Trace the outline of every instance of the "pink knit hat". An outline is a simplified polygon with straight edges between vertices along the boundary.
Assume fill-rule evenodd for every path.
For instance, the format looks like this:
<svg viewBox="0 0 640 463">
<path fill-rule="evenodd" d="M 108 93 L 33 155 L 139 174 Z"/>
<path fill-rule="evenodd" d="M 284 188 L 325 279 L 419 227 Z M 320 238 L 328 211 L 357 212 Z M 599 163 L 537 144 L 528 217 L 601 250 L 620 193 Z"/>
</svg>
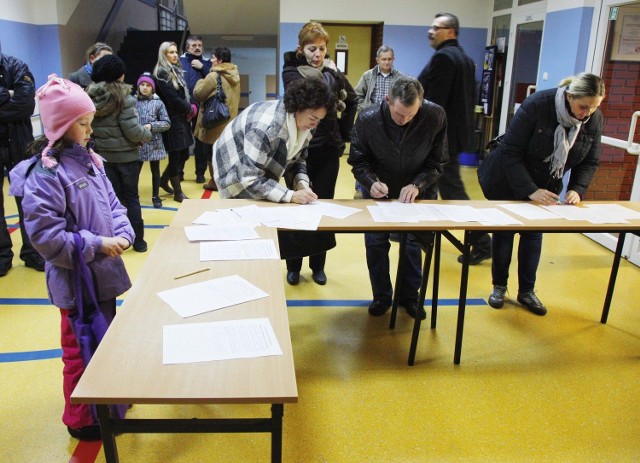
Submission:
<svg viewBox="0 0 640 463">
<path fill-rule="evenodd" d="M 145 72 L 138 78 L 137 83 L 137 87 L 139 87 L 141 83 L 141 82 L 145 82 L 149 84 L 152 88 L 155 93 L 155 82 L 149 73 Z"/>
<path fill-rule="evenodd" d="M 78 85 L 65 79 L 60 78 L 55 74 L 50 74 L 47 83 L 40 87 L 36 93 L 39 103 L 40 116 L 48 143 L 42 153 L 42 161 L 44 166 L 48 168 L 54 167 L 57 163 L 56 159 L 48 155 L 54 143 L 62 138 L 76 120 L 85 115 L 96 111 L 94 104 L 86 92 Z M 101 167 L 102 163 L 99 157 L 90 149 L 90 153 L 95 164 Z"/>
</svg>

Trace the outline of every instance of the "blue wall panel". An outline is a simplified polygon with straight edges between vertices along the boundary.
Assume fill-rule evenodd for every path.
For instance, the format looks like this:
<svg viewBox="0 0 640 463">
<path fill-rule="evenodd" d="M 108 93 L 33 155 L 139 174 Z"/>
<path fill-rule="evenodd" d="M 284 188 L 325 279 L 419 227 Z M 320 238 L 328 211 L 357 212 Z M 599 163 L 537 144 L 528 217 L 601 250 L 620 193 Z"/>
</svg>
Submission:
<svg viewBox="0 0 640 463">
<path fill-rule="evenodd" d="M 49 74 L 54 72 L 61 75 L 61 52 L 57 25 L 35 25 L 4 20 L 0 20 L 0 48 L 3 54 L 14 56 L 27 63 L 31 71 L 34 75 L 37 88 L 45 83 Z"/>
<path fill-rule="evenodd" d="M 537 86 L 538 90 L 556 87 L 563 78 L 585 71 L 593 11 L 592 7 L 586 7 L 548 13 L 545 22 L 540 62 L 538 73 Z M 542 81 L 543 72 L 548 72 L 548 80 Z"/>
</svg>

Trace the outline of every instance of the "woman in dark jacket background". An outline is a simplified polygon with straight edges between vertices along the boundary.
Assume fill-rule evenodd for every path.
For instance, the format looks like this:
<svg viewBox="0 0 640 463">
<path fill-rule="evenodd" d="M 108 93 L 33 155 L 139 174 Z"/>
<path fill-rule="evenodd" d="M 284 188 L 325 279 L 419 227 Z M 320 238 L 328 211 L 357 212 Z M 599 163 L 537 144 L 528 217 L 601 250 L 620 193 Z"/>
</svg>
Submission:
<svg viewBox="0 0 640 463">
<path fill-rule="evenodd" d="M 558 88 L 539 91 L 534 93 L 526 99 L 516 113 L 505 134 L 478 170 L 480 185 L 487 200 L 532 200 L 545 205 L 558 204 L 563 187 L 563 174 L 570 170 L 564 203 L 572 205 L 579 203 L 589 185 L 599 163 L 603 116 L 598 108 L 605 95 L 604 83 L 600 77 L 586 72 L 563 80 Z M 518 250 L 518 268 L 519 286 L 517 300 L 529 310 L 538 315 L 545 315 L 547 310 L 534 292 L 537 269 L 541 254 L 542 232 L 521 232 Z M 506 291 L 515 232 L 495 232 L 493 236 L 492 269 L 493 290 L 488 301 L 493 308 L 502 308 Z"/>
<path fill-rule="evenodd" d="M 315 130 L 308 151 L 307 170 L 313 190 L 320 199 L 333 199 L 339 168 L 339 160 L 349 139 L 357 108 L 357 97 L 350 83 L 331 60 L 326 58 L 329 35 L 320 23 L 310 22 L 303 26 L 298 35 L 299 42 L 296 51 L 285 53 L 282 76 L 285 90 L 291 82 L 299 79 L 314 78 L 322 79 L 336 95 L 338 102 L 337 110 L 330 110 Z M 305 242 L 304 250 L 299 250 L 299 255 L 310 255 L 309 262 L 313 279 L 317 284 L 324 285 L 328 281 L 324 270 L 327 250 L 335 246 L 334 234 L 328 233 L 303 234 L 298 231 L 300 240 Z M 298 284 L 303 257 L 287 258 L 287 283 L 294 285 Z"/>
<path fill-rule="evenodd" d="M 153 73 L 156 80 L 156 93 L 162 100 L 167 110 L 171 123 L 170 129 L 163 133 L 163 142 L 169 157 L 169 163 L 162 175 L 160 186 L 169 193 L 173 193 L 175 201 L 180 202 L 184 199 L 188 199 L 182 191 L 180 181 L 180 170 L 189 157 L 189 147 L 193 142 L 193 138 L 190 123 L 191 119 L 197 115 L 197 106 L 191 103 L 187 86 L 180 63 L 177 46 L 174 42 L 164 42 L 159 46 L 158 60 Z M 167 182 L 171 181 L 171 188 Z"/>
</svg>

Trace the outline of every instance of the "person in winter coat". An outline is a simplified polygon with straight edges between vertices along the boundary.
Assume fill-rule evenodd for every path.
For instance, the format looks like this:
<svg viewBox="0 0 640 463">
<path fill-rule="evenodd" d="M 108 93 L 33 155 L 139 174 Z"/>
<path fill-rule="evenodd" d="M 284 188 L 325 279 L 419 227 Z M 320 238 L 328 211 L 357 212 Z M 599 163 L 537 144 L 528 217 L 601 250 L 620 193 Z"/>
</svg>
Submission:
<svg viewBox="0 0 640 463">
<path fill-rule="evenodd" d="M 92 82 L 91 75 L 94 62 L 104 56 L 113 54 L 113 51 L 111 47 L 105 43 L 97 42 L 87 49 L 85 53 L 85 64 L 76 71 L 69 74 L 68 79 L 69 80 L 79 85 L 85 90 Z"/>
<path fill-rule="evenodd" d="M 225 128 L 213 147 L 215 167 L 215 181 L 218 186 L 221 198 L 253 199 L 302 204 L 307 204 L 316 200 L 317 196 L 311 188 L 306 167 L 307 150 L 312 131 L 335 105 L 335 97 L 318 78 L 294 82 L 285 92 L 283 99 L 256 103 L 249 106 Z M 283 185 L 279 182 L 285 176 L 287 185 Z"/>
<path fill-rule="evenodd" d="M 100 311 L 108 325 L 116 315 L 116 298 L 132 286 L 121 255 L 134 241 L 134 233 L 127 216 L 126 210 L 120 203 L 104 170 L 102 160 L 91 148 L 91 126 L 95 110 L 94 104 L 80 86 L 51 74 L 47 83 L 38 90 L 39 107 L 45 135 L 30 145 L 31 158 L 21 162 L 11 173 L 11 194 L 23 197 L 24 220 L 27 232 L 34 246 L 46 260 L 46 281 L 50 302 L 59 308 L 61 316 L 61 340 L 63 368 L 63 391 L 65 404 L 62 420 L 71 436 L 83 440 L 99 440 L 101 436 L 98 422 L 88 404 L 72 404 L 70 398 L 86 367 L 81 351 L 79 341 L 74 334 L 72 318 L 77 315 L 77 300 L 74 287 L 75 264 L 74 251 L 79 251 L 83 255 L 94 283 L 98 307 L 85 301 L 83 312 Z M 74 234 L 80 234 L 81 248 L 76 250 Z"/>
<path fill-rule="evenodd" d="M 165 105 L 171 121 L 171 128 L 162 134 L 164 145 L 169 157 L 169 162 L 161 176 L 160 186 L 170 194 L 174 195 L 174 201 L 181 202 L 188 197 L 182 192 L 180 177 L 180 172 L 189 155 L 189 148 L 193 141 L 193 137 L 190 122 L 197 114 L 198 110 L 197 105 L 190 102 L 189 90 L 183 75 L 183 70 L 180 63 L 177 46 L 174 42 L 164 42 L 159 46 L 158 60 L 153 72 L 156 83 L 156 92 Z"/>
<path fill-rule="evenodd" d="M 298 35 L 298 48 L 294 51 L 285 53 L 282 77 L 285 89 L 293 82 L 300 79 L 322 79 L 339 101 L 337 109 L 329 112 L 314 132 L 309 148 L 307 167 L 312 187 L 320 199 L 330 199 L 334 197 L 339 167 L 339 159 L 345 148 L 345 143 L 349 141 L 357 108 L 357 97 L 352 87 L 346 78 L 337 68 L 334 62 L 326 57 L 329 40 L 329 35 L 320 23 L 310 22 L 303 26 Z M 326 284 L 327 277 L 324 271 L 327 250 L 335 247 L 335 236 L 331 233 L 315 233 L 304 234 L 299 232 L 297 238 L 304 236 L 305 247 L 309 246 L 311 253 L 300 253 L 300 257 L 287 259 L 287 282 L 293 286 L 299 283 L 303 255 L 308 255 L 313 280 L 320 285 Z M 315 242 L 316 246 L 310 245 Z"/>
<path fill-rule="evenodd" d="M 406 203 L 421 199 L 437 199 L 437 182 L 442 175 L 449 158 L 447 150 L 447 115 L 441 107 L 423 98 L 423 88 L 416 79 L 400 75 L 392 85 L 389 93 L 380 105 L 373 105 L 361 111 L 353 131 L 348 162 L 356 179 L 364 188 L 364 198 L 393 198 Z M 373 296 L 368 312 L 374 316 L 384 315 L 391 305 L 393 290 L 390 277 L 389 248 L 390 233 L 365 233 L 366 256 Z M 398 296 L 399 302 L 413 318 L 426 318 L 426 311 L 417 304 L 422 271 L 420 242 L 433 241 L 433 236 L 426 235 L 422 238 L 408 235 L 405 251 L 406 265 Z"/>
<path fill-rule="evenodd" d="M 15 57 L 0 53 L 0 277 L 5 276 L 12 266 L 13 257 L 12 244 L 5 217 L 3 186 L 5 169 L 8 173 L 23 159 L 28 145 L 33 139 L 33 131 L 30 116 L 34 113 L 35 101 L 35 84 L 33 75 L 26 63 Z M 19 217 L 22 246 L 20 252 L 20 258 L 25 262 L 25 266 L 40 271 L 44 271 L 44 260 L 32 246 L 24 226 L 20 195 L 15 197 Z"/>
<path fill-rule="evenodd" d="M 207 76 L 210 71 L 212 65 L 210 60 L 203 59 L 203 41 L 201 36 L 195 35 L 190 35 L 185 42 L 185 51 L 179 58 L 184 74 L 184 78 L 188 88 L 191 101 L 197 101 L 194 97 L 194 89 L 197 82 Z M 196 179 L 196 183 L 205 183 L 205 177 L 204 176 L 207 164 L 207 160 L 210 160 L 211 150 L 206 148 L 196 136 L 193 149 Z M 192 130 L 195 130 L 196 118 L 191 120 Z M 182 181 L 184 172 L 184 164 L 180 173 Z"/>
<path fill-rule="evenodd" d="M 544 205 L 558 204 L 563 186 L 563 173 L 570 171 L 564 204 L 578 204 L 584 195 L 599 164 L 603 117 L 599 107 L 605 95 L 604 81 L 599 77 L 588 72 L 564 79 L 558 87 L 534 92 L 524 101 L 514 116 L 505 133 L 478 169 L 479 182 L 485 197 L 492 200 L 532 200 Z M 536 275 L 542 248 L 542 232 L 521 232 L 518 247 L 518 290 L 517 301 L 534 314 L 543 316 L 548 310 L 535 294 Z M 488 299 L 490 305 L 497 309 L 503 306 L 506 293 L 515 232 L 494 232 L 492 254 L 492 276 L 493 290 Z"/>
<path fill-rule="evenodd" d="M 237 66 L 231 62 L 231 51 L 225 47 L 219 47 L 214 50 L 211 58 L 212 70 L 207 76 L 196 83 L 193 93 L 195 98 L 201 105 L 217 93 L 217 80 L 220 75 L 222 87 L 226 97 L 226 103 L 229 109 L 230 116 L 229 120 L 214 127 L 207 129 L 202 126 L 202 111 L 199 112 L 194 133 L 195 137 L 202 142 L 208 162 L 209 171 L 211 179 L 202 187 L 207 190 L 218 191 L 214 179 L 212 160 L 212 147 L 228 123 L 237 116 L 240 98 L 240 78 Z"/>
<path fill-rule="evenodd" d="M 137 81 L 136 104 L 140 123 L 152 132 L 152 139 L 140 147 L 140 170 L 145 161 L 149 162 L 152 178 L 152 203 L 155 208 L 162 208 L 162 201 L 159 196 L 160 172 L 160 160 L 165 159 L 167 155 L 164 146 L 161 133 L 169 129 L 171 124 L 165 107 L 161 100 L 155 93 L 155 82 L 149 73 L 143 73 Z"/>
<path fill-rule="evenodd" d="M 138 186 L 140 170 L 139 165 L 139 148 L 141 144 L 150 140 L 152 135 L 150 130 L 140 125 L 137 115 L 135 100 L 131 94 L 131 86 L 123 83 L 125 70 L 124 62 L 116 55 L 108 55 L 94 62 L 92 76 L 93 83 L 86 90 L 95 105 L 96 111 L 93 127 L 96 148 L 107 161 L 105 170 L 121 203 L 127 208 L 127 214 L 136 235 L 133 247 L 136 252 L 146 252 L 147 244 L 144 238 L 144 224 L 140 204 Z"/>
</svg>

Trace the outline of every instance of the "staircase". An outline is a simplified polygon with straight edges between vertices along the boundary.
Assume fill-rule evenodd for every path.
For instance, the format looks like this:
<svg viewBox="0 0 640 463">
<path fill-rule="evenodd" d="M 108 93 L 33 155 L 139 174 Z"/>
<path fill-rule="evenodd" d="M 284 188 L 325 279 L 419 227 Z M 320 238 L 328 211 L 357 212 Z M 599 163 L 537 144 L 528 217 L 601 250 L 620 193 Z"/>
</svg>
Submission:
<svg viewBox="0 0 640 463">
<path fill-rule="evenodd" d="M 129 29 L 125 37 L 117 54 L 126 64 L 125 82 L 135 87 L 138 77 L 144 72 L 152 73 L 158 59 L 158 51 L 159 47 L 163 42 L 168 41 L 175 42 L 178 47 L 178 51 L 181 52 L 185 40 L 188 35 L 188 31 L 149 31 L 133 30 Z"/>
</svg>

